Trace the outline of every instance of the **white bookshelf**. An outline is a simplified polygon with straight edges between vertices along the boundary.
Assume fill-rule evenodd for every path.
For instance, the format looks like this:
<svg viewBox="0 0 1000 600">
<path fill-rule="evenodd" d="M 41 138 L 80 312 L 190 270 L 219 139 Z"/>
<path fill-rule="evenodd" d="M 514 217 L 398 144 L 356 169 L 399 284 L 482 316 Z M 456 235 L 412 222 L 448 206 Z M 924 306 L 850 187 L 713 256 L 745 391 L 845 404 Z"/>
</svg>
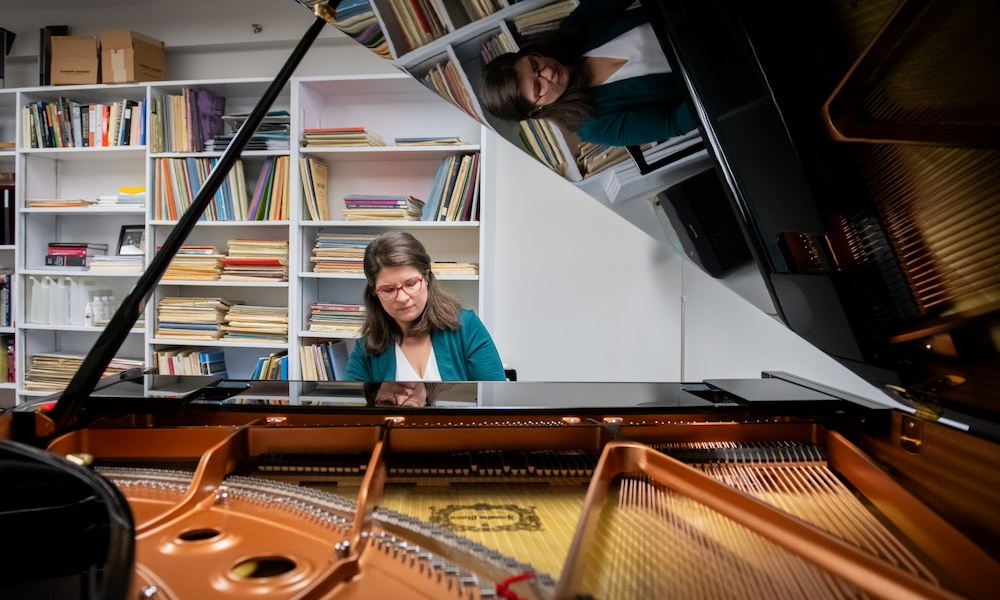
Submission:
<svg viewBox="0 0 1000 600">
<path fill-rule="evenodd" d="M 315 301 L 360 303 L 365 278 L 359 274 L 332 276 L 312 272 L 308 259 L 319 231 L 375 233 L 393 229 L 408 230 L 426 245 L 434 260 L 485 263 L 487 235 L 481 222 L 343 221 L 344 194 L 404 194 L 426 199 L 440 163 L 447 155 L 480 152 L 483 128 L 405 74 L 393 74 L 292 78 L 271 110 L 288 110 L 291 116 L 291 146 L 286 152 L 246 151 L 242 156 L 248 188 L 251 193 L 261 164 L 267 156 L 287 155 L 290 159 L 289 180 L 290 218 L 277 221 L 198 221 L 184 245 L 211 245 L 226 254 L 228 240 L 236 238 L 281 239 L 289 241 L 289 278 L 288 282 L 161 281 L 137 324 L 128 335 L 118 356 L 143 359 L 152 368 L 156 350 L 180 346 L 224 351 L 230 377 L 248 377 L 258 357 L 287 350 L 290 379 L 300 377 L 299 346 L 349 336 L 308 331 L 309 307 Z M 0 384 L 0 403 L 8 396 L 7 404 L 41 394 L 24 389 L 24 376 L 33 354 L 57 351 L 86 352 L 92 347 L 103 327 L 37 322 L 31 319 L 31 286 L 47 277 L 52 281 L 90 282 L 96 289 L 108 289 L 120 301 L 134 285 L 139 273 L 97 273 L 80 268 L 46 268 L 43 259 L 49 241 L 105 242 L 114 255 L 122 225 L 142 225 L 146 238 L 145 265 L 177 224 L 175 220 L 156 218 L 154 172 L 157 158 L 220 157 L 222 152 L 154 152 L 151 145 L 104 148 L 28 148 L 24 138 L 21 106 L 66 97 L 81 102 L 112 102 L 126 98 L 151 102 L 163 94 L 177 94 L 185 87 L 206 87 L 226 98 L 226 114 L 250 111 L 271 80 L 264 78 L 226 80 L 189 80 L 118 86 L 32 87 L 0 92 L 0 138 L 12 137 L 17 148 L 0 151 L 0 169 L 17 172 L 17 244 L 0 248 L 0 263 L 16 268 L 14 301 L 15 325 L 0 331 L 15 335 L 17 342 L 17 384 Z M 288 307 L 290 324 L 287 343 L 173 339 L 155 331 L 156 306 L 163 297 L 220 297 L 255 305 Z M 310 221 L 304 207 L 297 159 L 311 154 L 329 164 L 330 221 Z M 344 148 L 301 147 L 302 127 L 363 126 L 385 138 L 386 147 Z M 57 209 L 28 207 L 30 199 L 93 199 L 100 194 L 113 193 L 121 186 L 145 186 L 147 193 L 145 209 L 110 206 Z M 438 278 L 470 308 L 483 312 L 483 272 L 478 275 L 444 275 Z M 458 136 L 464 145 L 395 147 L 395 137 Z M 480 176 L 480 208 L 492 200 L 492 193 L 482 187 Z"/>
</svg>

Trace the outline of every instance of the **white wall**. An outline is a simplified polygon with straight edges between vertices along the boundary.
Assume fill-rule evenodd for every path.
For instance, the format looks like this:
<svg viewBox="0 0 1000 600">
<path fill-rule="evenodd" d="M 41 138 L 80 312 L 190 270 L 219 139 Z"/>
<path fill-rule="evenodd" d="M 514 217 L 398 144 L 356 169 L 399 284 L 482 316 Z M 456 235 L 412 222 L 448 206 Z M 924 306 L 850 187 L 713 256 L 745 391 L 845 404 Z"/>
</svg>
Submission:
<svg viewBox="0 0 1000 600">
<path fill-rule="evenodd" d="M 704 274 L 671 249 L 660 244 L 494 135 L 486 142 L 496 146 L 494 170 L 484 184 L 495 188 L 492 222 L 487 233 L 495 242 L 496 254 L 487 270 L 495 276 L 486 283 L 489 324 L 505 362 L 516 368 L 521 379 L 559 381 L 665 381 L 758 376 L 762 370 L 783 370 L 873 398 L 881 394 L 768 316 Z M 69 25 L 73 34 L 91 35 L 108 28 L 130 28 L 165 41 L 169 79 L 193 79 L 274 75 L 314 17 L 292 0 L 179 0 L 168 3 L 139 0 L 51 0 L 45 3 L 6 0 L 1 25 L 19 34 L 8 63 L 8 87 L 36 84 L 37 29 L 45 25 Z M 393 71 L 393 67 L 328 27 L 296 74 L 349 74 Z M 258 50 L 248 51 L 237 46 L 252 41 Z M 252 24 L 261 24 L 261 33 L 252 33 Z"/>
</svg>

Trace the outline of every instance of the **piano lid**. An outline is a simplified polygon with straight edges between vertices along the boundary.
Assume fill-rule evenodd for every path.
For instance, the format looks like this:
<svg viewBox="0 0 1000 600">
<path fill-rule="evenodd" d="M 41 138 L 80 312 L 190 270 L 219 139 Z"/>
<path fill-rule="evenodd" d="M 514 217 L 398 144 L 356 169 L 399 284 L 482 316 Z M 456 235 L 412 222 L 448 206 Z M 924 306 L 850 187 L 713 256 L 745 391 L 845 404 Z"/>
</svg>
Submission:
<svg viewBox="0 0 1000 600">
<path fill-rule="evenodd" d="M 647 232 L 694 257 L 718 253 L 696 263 L 752 303 L 777 314 L 791 330 L 877 386 L 934 409 L 951 408 L 996 421 L 1000 397 L 1000 189 L 997 110 L 1000 82 L 993 58 L 1000 53 L 1000 39 L 991 31 L 1000 10 L 988 0 L 877 0 L 860 4 L 780 0 L 760 7 L 733 0 L 682 0 L 641 3 L 700 123 L 697 131 L 645 149 L 647 162 L 667 156 L 664 164 L 648 171 L 621 148 L 607 148 L 612 166 L 592 173 L 585 153 L 550 169 Z M 466 112 L 530 154 L 533 148 L 519 141 L 523 130 L 484 111 L 476 100 L 484 58 L 495 45 L 514 50 L 538 39 L 524 24 L 550 1 L 520 2 L 479 20 L 446 8 L 453 27 L 429 43 L 410 43 L 393 17 L 382 14 L 383 36 L 359 35 L 363 2 L 333 11 L 334 3 L 300 2 L 320 10 L 337 27 L 434 89 L 426 75 L 433 68 L 458 68 L 471 83 L 472 101 Z M 667 194 L 713 171 L 725 194 L 726 214 L 707 214 L 714 186 L 687 186 L 676 199 Z M 688 229 L 716 232 L 734 218 L 739 243 L 697 244 L 684 235 Z M 624 209 L 628 199 L 658 196 L 670 201 L 655 203 L 658 219 L 637 217 Z M 529 129 L 547 127 L 571 157 L 579 141 L 573 134 L 546 122 L 529 122 Z M 441 57 L 444 44 L 453 50 L 458 63 Z M 751 269 L 744 268 L 744 255 L 752 255 Z"/>
<path fill-rule="evenodd" d="M 918 406 L 921 414 L 955 416 L 958 422 L 996 422 L 1000 367 L 997 349 L 1000 227 L 995 227 L 1000 186 L 997 149 L 977 137 L 929 141 L 914 135 L 902 140 L 901 130 L 949 137 L 952 129 L 911 127 L 944 114 L 960 114 L 963 132 L 975 126 L 991 128 L 995 114 L 996 77 L 964 78 L 957 74 L 982 67 L 981 54 L 999 42 L 969 15 L 998 10 L 986 0 L 963 0 L 954 14 L 941 15 L 941 2 L 919 2 L 901 17 L 892 13 L 893 2 L 867 3 L 863 11 L 781 1 L 748 11 L 739 2 L 682 0 L 669 3 L 647 3 L 644 8 L 700 119 L 701 152 L 678 152 L 677 161 L 642 175 L 630 157 L 598 177 L 630 177 L 618 194 L 652 194 L 695 173 L 716 172 L 771 300 L 788 327 L 877 385 L 890 387 L 902 402 Z M 169 261 L 256 127 L 245 126 L 220 160 L 217 168 L 114 318 L 52 413 L 54 431 L 72 426 L 81 407 L 91 399 L 100 374 L 121 343 Z M 339 20 L 327 2 L 300 2 L 320 14 L 246 123 L 262 117 L 326 20 Z M 943 49 L 960 54 L 945 85 L 927 86 L 927 55 L 937 53 L 938 38 L 963 39 L 960 49 L 946 43 Z M 884 34 L 908 41 L 884 52 L 885 69 L 851 69 L 852 62 Z M 486 39 L 480 25 L 466 24 L 447 34 L 448 43 L 468 53 Z M 861 89 L 862 128 L 845 128 L 845 95 Z M 398 67 L 411 73 L 431 59 L 418 48 L 391 56 Z M 493 18 L 507 21 L 550 3 L 532 0 L 504 8 Z M 895 137 L 852 141 L 882 122 Z M 913 90 L 949 90 L 961 82 L 963 94 L 912 96 Z M 475 81 L 481 60 L 472 54 L 462 65 Z M 484 114 L 476 117 L 507 138 L 510 131 Z M 689 149 L 690 135 L 658 148 Z M 595 180 L 583 176 L 570 184 L 588 191 Z M 835 141 L 826 128 L 835 122 L 838 135 L 852 142 Z M 908 102 L 920 104 L 916 112 L 905 110 Z M 891 83 L 892 94 L 879 86 Z M 965 103 L 953 110 L 956 97 Z"/>
</svg>

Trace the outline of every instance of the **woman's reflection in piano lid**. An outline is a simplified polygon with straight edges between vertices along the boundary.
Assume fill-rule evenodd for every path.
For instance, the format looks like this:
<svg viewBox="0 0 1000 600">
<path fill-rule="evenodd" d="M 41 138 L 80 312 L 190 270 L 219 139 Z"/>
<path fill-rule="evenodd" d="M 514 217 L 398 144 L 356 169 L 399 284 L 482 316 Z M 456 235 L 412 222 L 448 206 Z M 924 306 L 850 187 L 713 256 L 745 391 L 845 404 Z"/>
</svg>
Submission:
<svg viewBox="0 0 1000 600">
<path fill-rule="evenodd" d="M 381 383 L 365 383 L 363 387 L 366 401 L 369 406 L 415 408 L 433 406 L 440 393 L 446 388 L 448 384 L 416 382 L 383 382 Z"/>
</svg>

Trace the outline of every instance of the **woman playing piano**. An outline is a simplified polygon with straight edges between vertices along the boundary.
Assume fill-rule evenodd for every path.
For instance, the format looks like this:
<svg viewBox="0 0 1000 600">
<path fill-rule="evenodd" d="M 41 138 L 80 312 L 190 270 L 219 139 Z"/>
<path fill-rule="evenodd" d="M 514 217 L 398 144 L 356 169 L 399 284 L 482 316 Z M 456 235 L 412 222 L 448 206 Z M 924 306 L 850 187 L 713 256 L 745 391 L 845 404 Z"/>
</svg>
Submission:
<svg viewBox="0 0 1000 600">
<path fill-rule="evenodd" d="M 346 380 L 371 382 L 394 381 L 476 381 L 505 380 L 505 374 L 498 352 L 488 331 L 472 310 L 462 308 L 459 300 L 439 285 L 431 269 L 431 259 L 423 245 L 408 232 L 392 231 L 380 235 L 365 248 L 364 271 L 367 280 L 364 293 L 365 319 L 361 332 L 362 337 L 355 346 L 346 369 Z"/>
<path fill-rule="evenodd" d="M 606 145 L 625 146 L 665 140 L 695 129 L 696 122 L 652 29 L 641 9 L 627 10 L 633 0 L 583 0 L 561 24 L 553 39 L 543 44 L 529 45 L 517 52 L 500 55 L 485 65 L 480 84 L 480 100 L 487 111 L 504 120 L 547 119 L 577 133 L 583 141 Z"/>
</svg>

